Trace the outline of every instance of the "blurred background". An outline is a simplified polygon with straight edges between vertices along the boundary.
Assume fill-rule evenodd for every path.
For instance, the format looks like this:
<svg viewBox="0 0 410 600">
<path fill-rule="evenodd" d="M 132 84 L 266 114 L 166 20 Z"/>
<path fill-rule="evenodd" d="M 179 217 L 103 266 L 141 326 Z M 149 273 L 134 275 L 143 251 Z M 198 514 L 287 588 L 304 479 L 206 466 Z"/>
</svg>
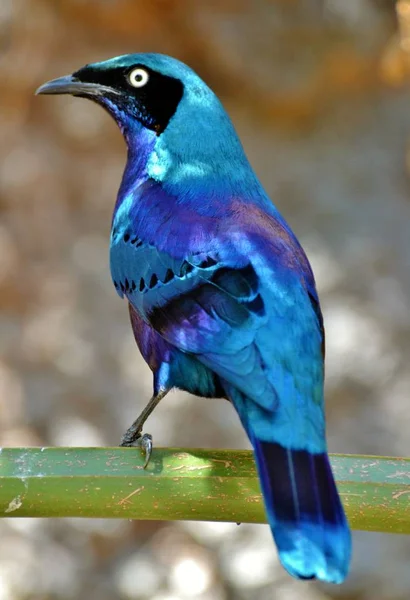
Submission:
<svg viewBox="0 0 410 600">
<path fill-rule="evenodd" d="M 86 63 L 129 52 L 154 51 L 173 55 L 188 63 L 215 89 L 230 113 L 254 167 L 272 198 L 302 241 L 316 273 L 327 329 L 327 408 L 330 451 L 410 456 L 409 416 L 410 287 L 410 1 L 381 0 L 225 0 L 198 2 L 171 0 L 0 0 L 0 444 L 6 446 L 45 445 L 115 445 L 151 395 L 151 377 L 134 344 L 125 303 L 119 300 L 110 280 L 108 258 L 110 218 L 125 161 L 125 145 L 114 123 L 97 105 L 69 97 L 33 97 L 34 90 L 44 81 L 73 71 Z M 352 572 L 347 582 L 339 588 L 293 581 L 279 566 L 268 527 L 230 524 L 133 522 L 129 521 L 9 519 L 0 522 L 0 600 L 131 600 L 136 599 L 277 600 L 402 600 L 410 598 L 410 537 L 355 532 Z M 249 447 L 232 408 L 226 402 L 197 399 L 175 392 L 154 413 L 147 428 L 157 445 Z"/>
</svg>

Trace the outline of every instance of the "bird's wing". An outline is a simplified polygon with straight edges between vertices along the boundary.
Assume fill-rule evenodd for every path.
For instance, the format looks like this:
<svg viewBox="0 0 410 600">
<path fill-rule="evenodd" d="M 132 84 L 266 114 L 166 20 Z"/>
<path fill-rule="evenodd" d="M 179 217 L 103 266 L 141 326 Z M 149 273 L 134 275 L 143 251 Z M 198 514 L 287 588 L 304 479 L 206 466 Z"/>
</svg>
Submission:
<svg viewBox="0 0 410 600">
<path fill-rule="evenodd" d="M 320 311 L 312 274 L 306 258 L 294 238 L 285 227 L 264 213 L 260 222 L 250 219 L 251 226 L 228 228 L 218 241 L 219 250 L 212 255 L 185 252 L 183 257 L 172 257 L 169 253 L 130 235 L 111 246 L 111 269 L 116 285 L 145 320 L 171 344 L 184 352 L 195 354 L 198 360 L 216 372 L 229 388 L 237 390 L 252 402 L 241 411 L 239 399 L 236 406 L 241 417 L 253 410 L 257 412 L 255 419 L 263 426 L 262 411 L 280 414 L 276 430 L 282 421 L 295 424 L 296 429 L 311 428 L 314 433 L 306 431 L 306 436 L 323 444 L 323 358 L 321 354 L 323 331 Z M 307 423 L 304 407 L 307 402 L 313 406 Z M 262 439 L 271 433 L 257 432 Z M 289 436 L 287 424 L 282 435 Z"/>
</svg>

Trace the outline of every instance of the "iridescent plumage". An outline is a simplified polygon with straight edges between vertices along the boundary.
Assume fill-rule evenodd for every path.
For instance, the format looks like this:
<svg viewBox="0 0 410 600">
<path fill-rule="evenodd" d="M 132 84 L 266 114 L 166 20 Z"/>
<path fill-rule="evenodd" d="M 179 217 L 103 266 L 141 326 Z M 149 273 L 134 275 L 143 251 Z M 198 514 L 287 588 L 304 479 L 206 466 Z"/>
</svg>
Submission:
<svg viewBox="0 0 410 600">
<path fill-rule="evenodd" d="M 119 124 L 128 145 L 128 159 L 113 216 L 111 242 L 111 272 L 117 292 L 129 302 L 132 326 L 138 346 L 154 375 L 154 395 L 163 394 L 174 386 L 203 397 L 225 397 L 232 402 L 254 448 L 267 514 L 283 565 L 293 576 L 341 583 L 347 574 L 350 558 L 350 533 L 327 458 L 323 397 L 324 330 L 313 274 L 302 247 L 266 194 L 250 166 L 230 120 L 216 96 L 189 67 L 169 57 L 152 54 L 134 54 L 83 67 L 72 76 L 68 93 L 90 97 L 105 107 Z M 147 72 L 147 84 L 135 90 L 130 83 L 130 73 L 137 68 Z M 57 93 L 55 81 L 39 91 Z"/>
</svg>

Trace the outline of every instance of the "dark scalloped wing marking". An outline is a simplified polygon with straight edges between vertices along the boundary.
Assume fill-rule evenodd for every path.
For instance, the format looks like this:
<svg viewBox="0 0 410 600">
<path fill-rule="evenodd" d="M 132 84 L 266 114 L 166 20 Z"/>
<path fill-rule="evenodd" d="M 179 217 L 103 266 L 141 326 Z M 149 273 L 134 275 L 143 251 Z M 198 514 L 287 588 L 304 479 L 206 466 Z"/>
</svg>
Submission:
<svg viewBox="0 0 410 600">
<path fill-rule="evenodd" d="M 167 269 L 163 282 L 165 284 L 173 280 L 175 276 L 175 275 L 171 269 Z"/>
<path fill-rule="evenodd" d="M 224 267 L 216 271 L 211 279 L 202 283 L 188 292 L 179 295 L 168 302 L 165 306 L 153 308 L 149 316 L 152 325 L 158 332 L 165 332 L 168 327 L 177 326 L 183 326 L 188 315 L 198 315 L 201 311 L 213 318 L 217 316 L 233 327 L 239 327 L 253 314 L 260 316 L 265 315 L 265 309 L 262 298 L 257 292 L 258 286 L 257 276 L 252 266 L 248 266 L 242 269 L 232 269 Z"/>
</svg>

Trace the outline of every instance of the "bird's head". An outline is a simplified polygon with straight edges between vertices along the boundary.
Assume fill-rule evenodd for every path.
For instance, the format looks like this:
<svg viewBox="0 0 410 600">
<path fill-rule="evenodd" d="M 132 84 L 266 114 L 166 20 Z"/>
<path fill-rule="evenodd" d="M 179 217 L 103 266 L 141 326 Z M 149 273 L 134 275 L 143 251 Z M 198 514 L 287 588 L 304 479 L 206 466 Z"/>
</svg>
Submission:
<svg viewBox="0 0 410 600">
<path fill-rule="evenodd" d="M 104 107 L 114 118 L 123 130 L 128 131 L 136 123 L 159 136 L 166 130 L 171 120 L 178 113 L 184 113 L 190 105 L 195 104 L 197 114 L 212 109 L 219 108 L 217 99 L 205 83 L 185 64 L 173 58 L 158 54 L 132 54 L 117 57 L 103 62 L 88 64 L 70 75 L 49 81 L 37 89 L 36 94 L 69 94 L 90 99 Z M 182 122 L 188 115 L 181 114 Z"/>
<path fill-rule="evenodd" d="M 37 90 L 36 94 L 69 94 L 90 99 L 104 107 L 113 117 L 118 124 L 134 157 L 143 151 L 149 176 L 170 183 L 192 178 L 209 179 L 227 179 L 226 171 L 230 167 L 228 177 L 235 178 L 242 170 L 238 167 L 248 164 L 239 141 L 229 118 L 215 94 L 193 70 L 183 63 L 171 57 L 159 54 L 132 54 L 117 57 L 106 61 L 87 65 L 70 75 L 47 82 Z"/>
<path fill-rule="evenodd" d="M 178 61 L 165 56 L 144 54 L 135 54 L 122 56 L 102 62 L 87 65 L 70 75 L 47 82 L 37 90 L 36 94 L 69 94 L 93 100 L 108 110 L 123 130 L 128 131 L 135 122 L 159 135 L 164 131 L 179 105 L 184 93 L 184 80 L 189 79 L 189 69 Z"/>
</svg>

